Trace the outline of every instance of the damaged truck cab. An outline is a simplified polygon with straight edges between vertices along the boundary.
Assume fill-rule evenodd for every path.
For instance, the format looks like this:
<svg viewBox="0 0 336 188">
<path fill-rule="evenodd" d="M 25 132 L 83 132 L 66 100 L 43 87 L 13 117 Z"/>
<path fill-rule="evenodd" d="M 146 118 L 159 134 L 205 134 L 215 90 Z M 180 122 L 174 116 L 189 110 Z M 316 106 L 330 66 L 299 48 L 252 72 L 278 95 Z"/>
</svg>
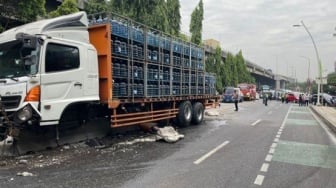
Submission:
<svg viewBox="0 0 336 188">
<path fill-rule="evenodd" d="M 19 134 L 19 130 L 28 126 L 41 126 L 58 124 L 62 114 L 64 115 L 65 109 L 70 108 L 77 113 L 77 109 L 70 107 L 79 104 L 85 103 L 85 101 L 95 102 L 99 101 L 98 86 L 98 71 L 97 54 L 95 48 L 89 43 L 89 35 L 87 29 L 88 25 L 86 14 L 80 13 L 69 16 L 64 16 L 53 19 L 39 21 L 9 30 L 0 34 L 0 142 L 4 140 L 9 136 L 15 136 Z M 69 113 L 69 119 L 75 114 Z"/>
</svg>

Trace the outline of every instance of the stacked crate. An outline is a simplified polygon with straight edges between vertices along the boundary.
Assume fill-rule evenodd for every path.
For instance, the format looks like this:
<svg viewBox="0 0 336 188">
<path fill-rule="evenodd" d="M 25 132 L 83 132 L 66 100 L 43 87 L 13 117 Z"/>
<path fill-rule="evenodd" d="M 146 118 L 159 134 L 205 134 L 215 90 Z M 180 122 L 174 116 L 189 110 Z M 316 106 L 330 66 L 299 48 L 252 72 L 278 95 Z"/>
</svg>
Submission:
<svg viewBox="0 0 336 188">
<path fill-rule="evenodd" d="M 152 29 L 126 18 L 122 18 L 113 14 L 106 14 L 104 15 L 95 15 L 89 16 L 90 24 L 110 24 L 111 28 L 112 64 L 113 94 L 113 98 L 146 97 L 187 96 L 194 95 L 215 94 L 215 76 L 205 72 L 204 59 L 204 53 L 203 49 L 196 45 L 168 35 L 156 30 Z"/>
</svg>

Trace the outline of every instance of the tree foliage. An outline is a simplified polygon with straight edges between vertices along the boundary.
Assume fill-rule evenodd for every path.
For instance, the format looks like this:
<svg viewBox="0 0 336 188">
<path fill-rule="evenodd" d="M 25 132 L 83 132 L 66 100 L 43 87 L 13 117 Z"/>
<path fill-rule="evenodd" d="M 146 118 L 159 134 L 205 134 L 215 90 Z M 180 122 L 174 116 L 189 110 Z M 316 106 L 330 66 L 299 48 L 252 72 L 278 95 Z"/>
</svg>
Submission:
<svg viewBox="0 0 336 188">
<path fill-rule="evenodd" d="M 85 5 L 84 10 L 87 14 L 93 14 L 103 12 L 107 12 L 108 10 L 107 2 L 104 0 L 90 0 L 88 1 L 87 1 Z"/>
<path fill-rule="evenodd" d="M 178 36 L 180 31 L 181 16 L 180 13 L 180 4 L 179 0 L 167 0 L 167 10 L 168 26 L 168 33 L 169 33 L 175 36 Z"/>
<path fill-rule="evenodd" d="M 223 63 L 221 53 L 221 48 L 219 47 L 217 47 L 214 54 L 207 58 L 205 65 L 206 65 L 206 71 L 208 72 L 215 73 L 216 75 L 216 87 L 217 91 L 222 91 L 223 89 L 223 78 L 222 69 Z"/>
<path fill-rule="evenodd" d="M 196 44 L 200 45 L 202 41 L 202 30 L 203 12 L 204 12 L 203 7 L 203 2 L 204 1 L 200 0 L 199 4 L 197 6 L 193 11 L 191 15 L 191 19 L 190 23 L 189 30 L 191 34 L 191 42 L 195 43 Z"/>
<path fill-rule="evenodd" d="M 181 19 L 179 11 L 180 9 L 180 4 L 178 0 L 155 0 L 157 1 L 151 0 L 110 0 L 108 4 L 108 10 L 116 13 L 123 16 L 128 17 L 138 22 L 146 25 L 153 28 L 164 32 L 169 33 L 175 36 L 178 36 L 180 27 L 180 19 Z"/>
<path fill-rule="evenodd" d="M 13 22 L 25 23 L 29 22 L 34 21 L 36 20 L 38 16 L 42 17 L 46 14 L 45 5 L 45 0 L 0 0 L 0 16 L 6 21 L 1 25 L 0 30 L 2 29 L 5 30 L 12 26 Z"/>
<path fill-rule="evenodd" d="M 77 1 L 75 0 L 64 0 L 60 6 L 58 6 L 58 8 L 56 10 L 49 13 L 49 17 L 55 17 L 63 15 L 65 15 L 77 12 L 80 10 L 77 7 Z"/>
<path fill-rule="evenodd" d="M 241 49 L 235 57 L 236 59 L 237 72 L 238 74 L 238 83 L 255 83 L 255 81 L 254 79 L 248 71 L 247 68 L 245 61 L 242 54 L 242 53 Z"/>
<path fill-rule="evenodd" d="M 239 51 L 239 53 L 235 55 L 229 52 L 226 57 L 225 61 L 223 61 L 222 56 L 222 51 L 220 47 L 217 47 L 215 53 L 215 54 L 209 56 L 206 60 L 206 71 L 208 72 L 215 73 L 216 75 L 216 87 L 217 91 L 222 92 L 225 87 L 231 86 L 236 87 L 238 83 L 243 83 L 241 82 L 250 83 L 255 83 L 254 79 L 251 75 L 246 68 L 246 66 L 242 51 Z"/>
<path fill-rule="evenodd" d="M 328 74 L 327 78 L 327 82 L 329 85 L 336 86 L 336 72 L 334 72 L 329 74 Z"/>
</svg>

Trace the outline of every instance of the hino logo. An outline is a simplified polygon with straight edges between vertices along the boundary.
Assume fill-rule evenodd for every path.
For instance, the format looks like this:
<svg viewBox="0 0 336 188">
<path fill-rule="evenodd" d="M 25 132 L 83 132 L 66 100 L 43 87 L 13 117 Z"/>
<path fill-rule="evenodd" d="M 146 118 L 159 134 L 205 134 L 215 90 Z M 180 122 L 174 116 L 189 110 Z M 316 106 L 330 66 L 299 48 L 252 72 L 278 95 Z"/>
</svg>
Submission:
<svg viewBox="0 0 336 188">
<path fill-rule="evenodd" d="M 24 92 L 21 91 L 17 91 L 19 92 L 6 92 L 5 95 L 20 95 Z"/>
</svg>

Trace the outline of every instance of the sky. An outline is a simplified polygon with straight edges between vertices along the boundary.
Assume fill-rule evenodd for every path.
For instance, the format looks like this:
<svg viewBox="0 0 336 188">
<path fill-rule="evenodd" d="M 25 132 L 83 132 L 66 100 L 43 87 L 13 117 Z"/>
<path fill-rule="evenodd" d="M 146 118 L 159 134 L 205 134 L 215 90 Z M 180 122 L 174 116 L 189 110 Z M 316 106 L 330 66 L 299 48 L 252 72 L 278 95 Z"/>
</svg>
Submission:
<svg viewBox="0 0 336 188">
<path fill-rule="evenodd" d="M 245 59 L 263 67 L 267 69 L 271 69 L 274 73 L 295 78 L 299 81 L 306 81 L 308 76 L 312 79 L 318 78 L 318 65 L 317 58 L 312 41 L 304 27 L 292 27 L 296 24 L 301 24 L 302 20 L 314 39 L 321 62 L 322 66 L 322 75 L 325 76 L 329 73 L 335 71 L 336 53 L 336 37 L 332 37 L 336 30 L 336 0 L 323 0 L 319 1 L 313 0 L 203 0 L 204 6 L 204 17 L 203 24 L 202 39 L 214 39 L 220 41 L 222 50 L 237 54 L 241 49 Z M 189 34 L 190 15 L 200 0 L 180 0 L 181 8 L 180 7 L 181 18 L 181 31 Z"/>
</svg>

